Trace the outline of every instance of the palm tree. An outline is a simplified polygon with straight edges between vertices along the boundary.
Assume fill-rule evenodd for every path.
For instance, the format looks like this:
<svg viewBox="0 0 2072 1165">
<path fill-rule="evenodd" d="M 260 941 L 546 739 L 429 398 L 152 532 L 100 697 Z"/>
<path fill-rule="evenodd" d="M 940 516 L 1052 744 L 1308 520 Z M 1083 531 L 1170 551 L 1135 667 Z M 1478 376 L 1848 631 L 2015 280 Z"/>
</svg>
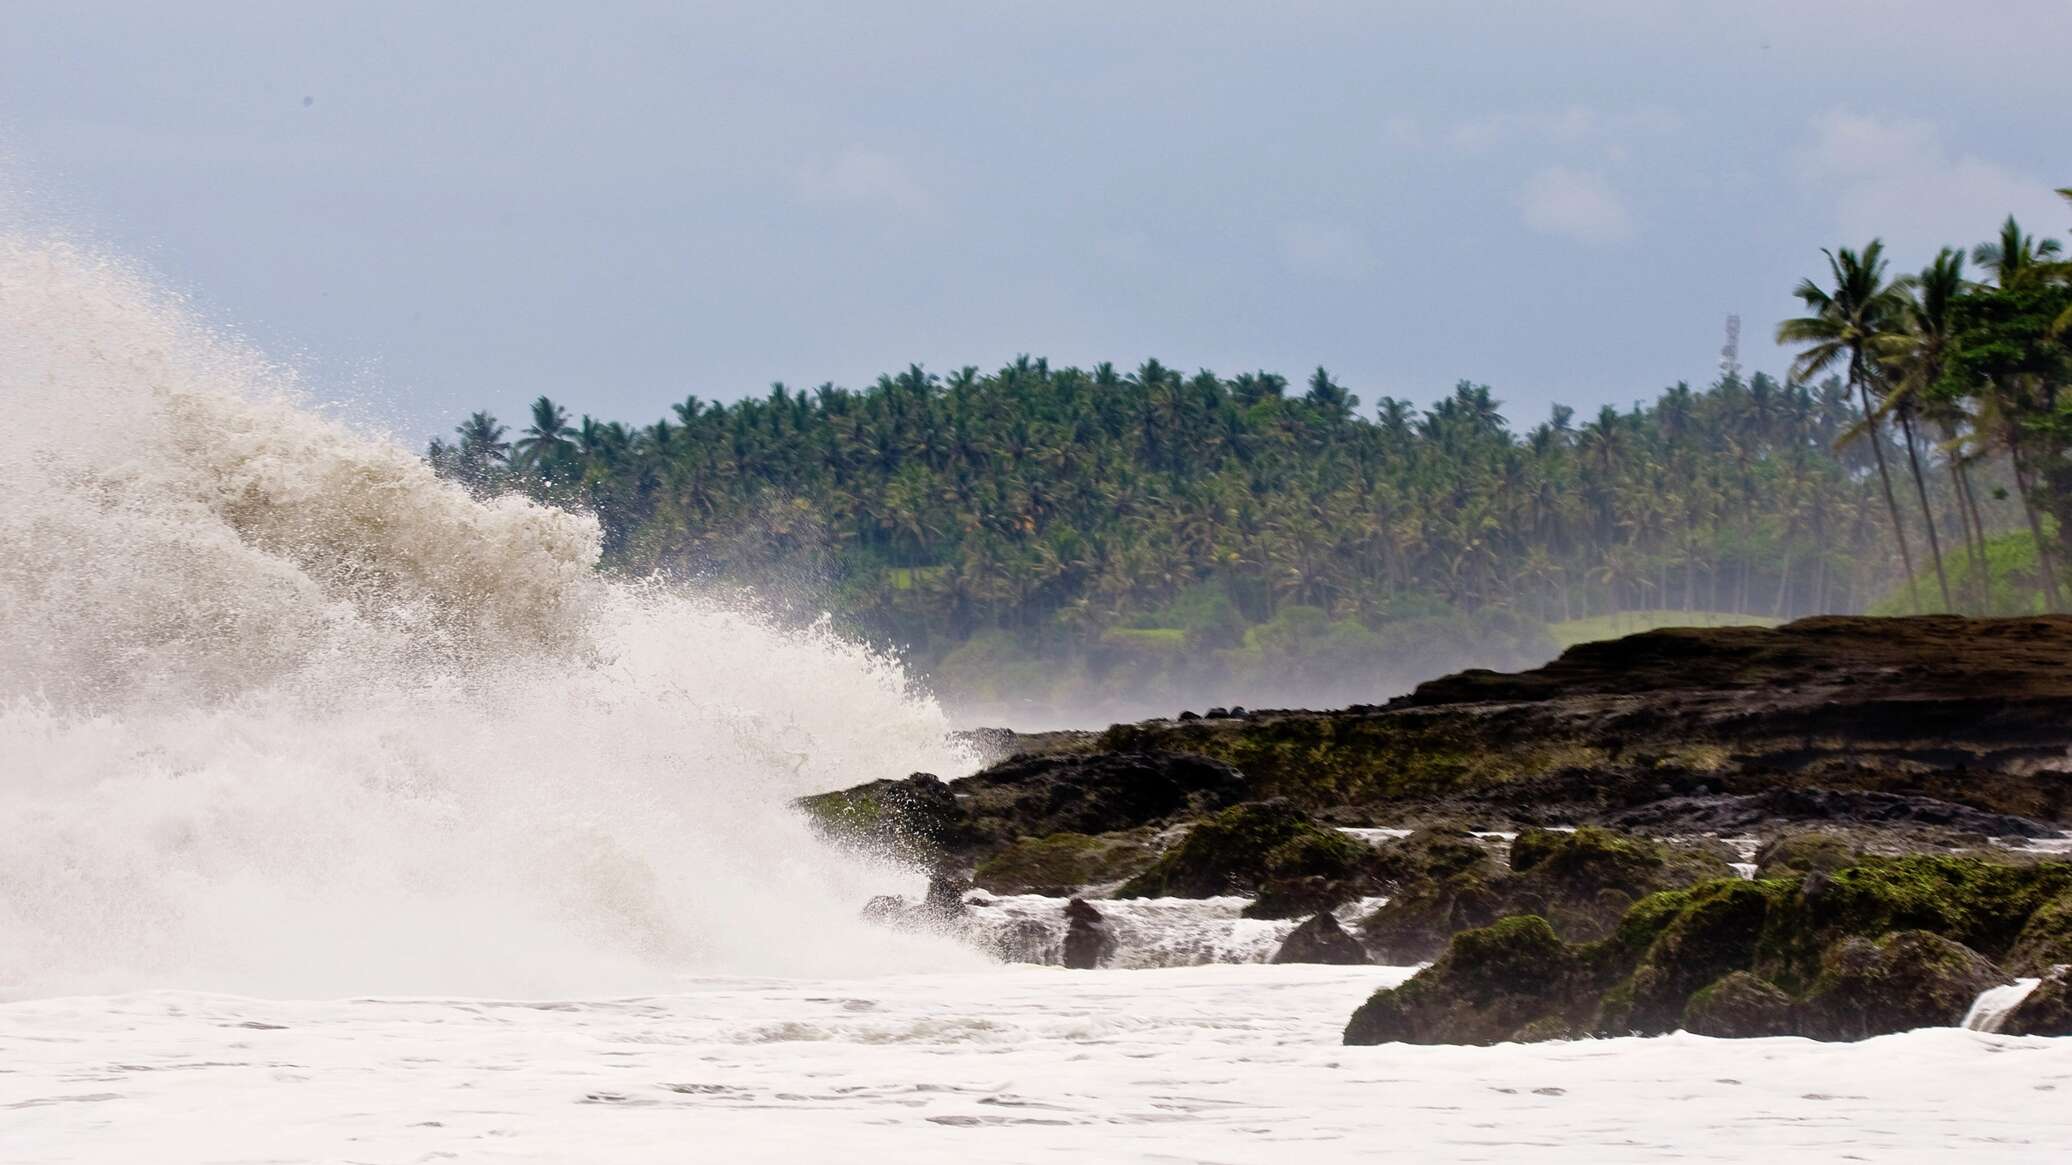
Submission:
<svg viewBox="0 0 2072 1165">
<path fill-rule="evenodd" d="M 524 430 L 519 441 L 513 446 L 513 461 L 521 468 L 543 470 L 572 449 L 575 431 L 569 424 L 569 413 L 542 394 L 531 405 L 532 424 Z"/>
<path fill-rule="evenodd" d="M 1962 254 L 1945 247 L 1920 275 L 1897 285 L 1902 328 L 1878 339 L 1879 361 L 1888 374 L 1884 411 L 1896 414 L 1903 434 L 1945 609 L 1953 607 L 1936 528 L 1920 464 L 1912 419 L 1930 405 L 1931 394 L 1941 378 L 1954 330 L 1954 307 L 1966 289 Z M 1953 457 L 1952 476 L 1960 493 L 1963 487 Z M 1978 567 L 1977 555 L 1967 532 L 1966 547 Z"/>
<path fill-rule="evenodd" d="M 1874 239 L 1860 255 L 1846 248 L 1824 253 L 1829 261 L 1833 290 L 1824 289 L 1810 279 L 1802 281 L 1794 293 L 1810 310 L 1810 315 L 1782 322 L 1777 329 L 1778 343 L 1808 345 L 1792 365 L 1792 379 L 1802 382 L 1839 362 L 1845 362 L 1847 382 L 1859 393 L 1863 423 L 1874 455 L 1890 520 L 1900 553 L 1914 611 L 1921 610 L 1911 555 L 1884 456 L 1883 441 L 1870 395 L 1873 376 L 1871 350 L 1877 339 L 1889 330 L 1903 308 L 1899 297 L 1885 279 L 1882 241 Z"/>
<path fill-rule="evenodd" d="M 2011 288 L 2041 273 L 2048 261 L 2062 254 L 2061 244 L 2055 239 L 2037 240 L 2024 232 L 2011 214 L 2004 222 L 1997 240 L 1977 245 L 1972 252 L 1973 260 L 1994 273 L 1996 283 L 2003 288 Z"/>
<path fill-rule="evenodd" d="M 510 443 L 504 440 L 506 429 L 487 411 L 476 411 L 455 429 L 460 444 L 448 451 L 455 475 L 471 488 L 480 489 L 487 481 L 494 466 L 504 462 L 511 448 Z"/>
</svg>

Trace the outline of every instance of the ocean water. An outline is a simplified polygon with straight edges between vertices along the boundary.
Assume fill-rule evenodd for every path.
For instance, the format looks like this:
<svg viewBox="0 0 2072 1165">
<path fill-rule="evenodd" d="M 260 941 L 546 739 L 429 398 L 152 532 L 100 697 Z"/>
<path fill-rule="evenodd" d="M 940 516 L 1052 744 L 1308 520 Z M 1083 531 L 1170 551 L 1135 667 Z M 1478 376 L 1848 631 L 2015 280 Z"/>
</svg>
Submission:
<svg viewBox="0 0 2072 1165">
<path fill-rule="evenodd" d="M 1496 1048 L 1340 1048 L 1337 1033 L 1362 997 L 1411 969 L 1261 966 L 1288 926 L 1240 919 L 1238 901 L 1115 907 L 1126 969 L 1084 973 L 1000 965 L 967 941 L 864 924 L 858 911 L 873 894 L 920 892 L 921 872 L 825 846 L 787 805 L 793 796 L 921 769 L 952 776 L 973 766 L 936 705 L 893 661 L 818 628 L 780 628 L 742 601 L 684 594 L 598 574 L 595 523 L 515 499 L 478 500 L 434 477 L 411 451 L 311 409 L 291 373 L 224 335 L 121 261 L 45 239 L 0 235 L 0 403 L 13 424 L 0 469 L 0 1162 L 776 1161 L 1895 1160 L 2062 1160 L 2072 1155 L 2072 1044 L 1949 1029 L 1846 1046 L 1669 1038 Z M 976 908 L 994 926 L 1043 920 L 1056 904 L 1003 898 Z"/>
<path fill-rule="evenodd" d="M 0 1157 L 20 1161 L 681 1162 L 1248 1162 L 2065 1161 L 2072 1152 L 2072 1040 L 2020 1039 L 1945 1028 L 1841 1045 L 1790 1039 L 1720 1041 L 1688 1036 L 1480 1048 L 1338 1047 L 1342 1020 L 1371 988 L 1401 979 L 1408 969 L 1219 965 L 1080 973 L 1024 967 L 861 978 L 768 979 L 704 976 L 652 997 L 519 1002 L 445 998 L 282 1000 L 172 992 L 44 999 L 0 1006 Z"/>
</svg>

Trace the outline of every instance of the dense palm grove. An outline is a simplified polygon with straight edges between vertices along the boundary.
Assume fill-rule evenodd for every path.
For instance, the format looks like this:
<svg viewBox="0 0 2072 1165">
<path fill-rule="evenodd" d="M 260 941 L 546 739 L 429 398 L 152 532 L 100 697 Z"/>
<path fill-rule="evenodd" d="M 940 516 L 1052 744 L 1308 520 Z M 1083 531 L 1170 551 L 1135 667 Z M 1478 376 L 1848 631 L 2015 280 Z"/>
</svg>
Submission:
<svg viewBox="0 0 2072 1165">
<path fill-rule="evenodd" d="M 667 418 L 641 428 L 580 418 L 543 396 L 518 436 L 480 412 L 430 451 L 440 470 L 484 492 L 514 489 L 597 513 L 613 567 L 704 580 L 754 582 L 834 610 L 856 630 L 901 649 L 950 689 L 982 697 L 1113 698 L 1117 692 L 1261 691 L 1318 699 L 1374 698 L 1409 678 L 1469 663 L 1520 664 L 1551 653 L 1546 624 L 1628 610 L 1707 611 L 1770 617 L 1861 609 L 1907 579 L 1921 610 L 2037 601 L 1987 592 L 1983 563 L 1997 534 L 2026 528 L 2045 601 L 2056 604 L 2056 530 L 2072 530 L 2066 411 L 2068 277 L 2053 242 L 2034 242 L 2013 226 L 1976 254 L 1989 281 L 1972 283 L 1954 251 L 1916 278 L 1890 280 L 1879 246 L 1831 255 L 1829 279 L 1799 289 L 1810 312 L 1778 333 L 1801 350 L 1788 382 L 1730 368 L 1703 390 L 1677 384 L 1650 404 L 1579 419 L 1566 407 L 1518 434 L 1488 387 L 1464 382 L 1427 409 L 1384 396 L 1368 418 L 1354 395 L 1320 367 L 1299 388 L 1275 373 L 1185 374 L 1152 359 L 1133 370 L 1054 368 L 1038 358 L 939 376 L 914 366 L 862 390 L 772 387 L 766 396 L 722 404 L 688 397 Z"/>
</svg>

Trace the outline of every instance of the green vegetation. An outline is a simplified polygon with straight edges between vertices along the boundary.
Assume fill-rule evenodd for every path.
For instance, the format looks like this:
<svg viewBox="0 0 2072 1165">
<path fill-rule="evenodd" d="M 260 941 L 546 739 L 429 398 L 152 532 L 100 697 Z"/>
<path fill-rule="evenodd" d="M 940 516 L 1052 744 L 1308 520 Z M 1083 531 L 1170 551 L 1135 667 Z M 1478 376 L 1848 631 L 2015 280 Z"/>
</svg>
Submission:
<svg viewBox="0 0 2072 1165">
<path fill-rule="evenodd" d="M 2072 544 L 2072 398 L 2064 391 L 2072 382 L 2072 268 L 2058 239 L 2034 239 L 2010 216 L 1995 239 L 1971 249 L 1987 280 L 1967 279 L 1964 252 L 1946 247 L 1921 273 L 1889 279 L 1881 241 L 1828 253 L 1828 281 L 1804 280 L 1796 291 L 1810 314 L 1779 324 L 1778 341 L 1804 346 L 1792 370 L 1796 378 L 1841 368 L 1860 409 L 1860 422 L 1849 431 L 1873 452 L 1884 510 L 1902 560 L 1907 610 L 1990 610 L 1989 523 L 1982 518 L 1973 467 L 1988 456 L 2006 456 L 2032 542 L 2045 610 L 2063 610 L 2058 572 Z M 1952 583 L 1944 542 L 1948 534 L 1958 534 L 1973 591 Z M 1930 500 L 1931 477 L 1941 477 L 1958 505 L 1940 507 Z M 1890 452 L 1903 452 L 1912 490 L 1897 489 Z M 1926 569 L 1917 575 L 1916 538 L 1925 534 Z M 1941 475 L 1929 463 L 1938 452 L 1944 459 Z M 2058 192 L 2072 202 L 2072 187 Z"/>
<path fill-rule="evenodd" d="M 1947 576 L 1956 593 L 1967 596 L 1982 613 L 1998 615 L 2036 614 L 2048 610 L 2048 599 L 2039 565 L 2038 543 L 2028 532 L 1989 536 L 1980 554 L 1970 555 L 1950 565 Z M 1868 615 L 1898 615 L 1910 612 L 1910 595 L 1935 584 L 1933 572 L 1927 572 L 1908 585 L 1903 583 L 1867 608 Z M 2043 523 L 2045 530 L 2055 536 L 2055 522 L 2046 518 Z"/>
<path fill-rule="evenodd" d="M 977 887 L 1004 894 L 1039 893 L 1070 896 L 1084 887 L 1120 881 L 1149 865 L 1155 852 L 1146 830 L 1094 836 L 1068 832 L 1019 839 L 979 863 L 972 878 Z"/>
<path fill-rule="evenodd" d="M 2062 607 L 2057 568 L 2072 546 L 2072 263 L 2012 223 L 1972 253 L 1986 279 L 1973 282 L 1954 250 L 1917 275 L 1891 279 L 1881 244 L 1830 254 L 1827 276 L 1797 289 L 1808 314 L 1777 329 L 1799 351 L 1787 382 L 1730 367 L 1702 390 L 1679 384 L 1628 410 L 1606 407 L 1581 424 L 1566 406 L 1516 431 L 1489 387 L 1464 381 L 1428 408 L 1383 396 L 1372 412 L 1322 367 L 1299 389 L 1274 372 L 1188 374 L 1150 359 L 1135 368 L 1059 368 L 1025 356 L 989 374 L 968 366 L 943 377 L 915 365 L 857 391 L 828 384 L 718 404 L 687 396 L 670 417 L 641 427 L 580 417 L 542 396 L 516 441 L 494 417 L 477 412 L 429 451 L 439 470 L 481 492 L 516 490 L 598 515 L 609 567 L 685 578 L 752 582 L 901 650 L 958 692 L 981 660 L 1014 676 L 992 685 L 1003 699 L 1106 701 L 1130 692 L 1155 702 L 1186 692 L 1272 693 L 1274 699 L 1374 700 L 1444 670 L 1533 665 L 1567 642 L 1668 622 L 1757 621 L 1863 608 L 1899 585 L 1905 609 L 2028 610 L 2029 573 L 2047 610 Z M 2014 563 L 2005 530 L 2026 530 L 2033 568 Z"/>
<path fill-rule="evenodd" d="M 1556 622 L 1548 626 L 1548 634 L 1560 648 L 1564 649 L 1581 643 L 1605 640 L 1657 629 L 1680 627 L 1774 626 L 1782 621 L 1777 618 L 1729 612 L 1655 610 L 1639 610 Z"/>
<path fill-rule="evenodd" d="M 1716 879 L 1651 895 L 1632 905 L 1606 939 L 1568 942 L 1542 916 L 1516 915 L 1456 934 L 1432 966 L 1398 988 L 1378 992 L 1356 1012 L 1345 1034 L 1349 1044 L 1391 1041 L 1469 1043 L 1671 1031 L 1680 1026 L 1721 1037 L 1796 1034 L 1825 1039 L 1855 1039 L 1914 1027 L 1957 1022 L 1978 992 L 2016 973 L 2041 974 L 2063 950 L 2072 864 L 1918 855 L 1870 860 L 1826 874 L 1755 881 Z"/>
<path fill-rule="evenodd" d="M 1204 897 L 1222 894 L 1273 892 L 1282 884 L 1313 878 L 1332 885 L 1354 882 L 1369 873 L 1375 859 L 1369 847 L 1335 830 L 1319 825 L 1286 800 L 1275 800 L 1237 805 L 1193 826 L 1181 843 L 1119 889 L 1118 897 Z"/>
</svg>

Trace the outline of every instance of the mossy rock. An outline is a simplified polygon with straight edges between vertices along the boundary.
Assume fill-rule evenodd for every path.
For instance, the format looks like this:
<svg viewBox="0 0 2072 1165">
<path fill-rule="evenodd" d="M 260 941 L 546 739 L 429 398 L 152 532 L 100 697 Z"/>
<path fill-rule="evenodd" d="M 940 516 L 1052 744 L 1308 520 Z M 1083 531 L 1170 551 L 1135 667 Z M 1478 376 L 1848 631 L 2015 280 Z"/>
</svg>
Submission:
<svg viewBox="0 0 2072 1165">
<path fill-rule="evenodd" d="M 1832 832 L 1811 831 L 1783 835 L 1765 842 L 1755 854 L 1758 878 L 1798 878 L 1814 872 L 1829 873 L 1855 864 L 1862 855 L 1857 845 L 1844 836 Z"/>
<path fill-rule="evenodd" d="M 2042 1036 L 2072 1036 L 2072 980 L 2068 980 L 2068 972 L 2058 971 L 2044 977 L 2037 987 L 2007 1016 L 1999 1029 L 2003 1034 Z"/>
<path fill-rule="evenodd" d="M 1387 902 L 1358 923 L 1360 938 L 1382 964 L 1404 965 L 1428 961 L 1443 952 L 1451 939 L 1463 931 L 1485 927 L 1505 916 L 1504 899 L 1492 888 L 1503 878 L 1492 863 L 1489 867 L 1469 869 L 1440 878 L 1425 878 L 1398 885 Z"/>
<path fill-rule="evenodd" d="M 1825 1040 L 1854 1040 L 1926 1027 L 1956 1026 L 1982 991 L 2009 981 L 2007 976 L 1988 959 L 1968 947 L 1927 931 L 1911 930 L 1889 934 L 1875 940 L 1858 937 L 1845 938 L 1825 954 L 1820 975 L 1798 1007 L 1798 1033 Z"/>
<path fill-rule="evenodd" d="M 1331 913 L 1318 913 L 1299 925 L 1281 944 L 1269 961 L 1274 964 L 1296 964 L 1361 965 L 1369 962 L 1366 952 L 1354 938 L 1345 932 Z"/>
<path fill-rule="evenodd" d="M 1512 1034 L 1511 1042 L 1526 1043 L 1568 1040 L 1585 1037 L 1588 1033 L 1564 1016 L 1550 1015 L 1528 1023 Z"/>
<path fill-rule="evenodd" d="M 1795 894 L 1777 904 L 1768 923 L 1754 970 L 1788 990 L 1806 990 L 1823 971 L 1823 959 L 1830 948 L 1847 937 L 1874 939 L 1896 931 L 1923 930 L 1991 957 L 2006 956 L 2037 909 L 2072 888 L 2072 862 L 2000 862 L 1972 856 L 1913 855 L 1893 858 L 1871 858 L 1831 874 L 1808 874 Z"/>
<path fill-rule="evenodd" d="M 1489 1045 L 1514 1039 L 1522 1032 L 1567 1031 L 1562 987 L 1569 981 L 1574 963 L 1574 951 L 1557 937 L 1544 919 L 1523 915 L 1457 934 L 1440 960 L 1397 987 L 1377 992 L 1352 1015 L 1343 1035 L 1346 1044 L 1412 1043 Z"/>
<path fill-rule="evenodd" d="M 1792 998 L 1777 986 L 1745 971 L 1733 971 L 1692 995 L 1685 1008 L 1681 1027 L 1695 1034 L 1723 1038 L 1754 1038 L 1791 1035 L 1795 1032 Z"/>
<path fill-rule="evenodd" d="M 1629 913 L 1611 939 L 1591 949 L 1594 967 L 1605 980 L 1619 974 L 1622 964 L 1632 968 L 1603 995 L 1596 1024 L 1606 1035 L 1661 1034 L 1682 1025 L 1689 1000 L 1699 990 L 1752 963 L 1768 917 L 1776 902 L 1789 894 L 1789 883 L 1759 883 L 1727 878 L 1650 897 Z"/>
<path fill-rule="evenodd" d="M 1588 826 L 1567 832 L 1528 829 L 1512 844 L 1512 877 L 1502 885 L 1508 913 L 1540 913 L 1569 941 L 1597 939 L 1609 934 L 1636 901 L 1657 892 L 1735 876 L 1726 859 L 1703 847 L 1666 843 Z"/>
<path fill-rule="evenodd" d="M 2005 960 L 2008 970 L 2017 975 L 2041 976 L 2049 973 L 2054 966 L 2072 963 L 2072 892 L 2065 892 L 2047 901 L 2033 911 L 2023 926 Z"/>
<path fill-rule="evenodd" d="M 1089 887 L 1119 882 L 1146 868 L 1156 857 L 1149 832 L 1143 831 L 1095 835 L 1064 833 L 1020 840 L 980 862 L 973 876 L 974 885 L 995 894 L 1044 894 L 1069 897 Z"/>
<path fill-rule="evenodd" d="M 1464 828 L 1424 828 L 1377 850 L 1377 867 L 1382 876 L 1392 881 L 1402 882 L 1425 878 L 1437 879 L 1468 871 L 1495 871 L 1496 865 L 1491 846 L 1470 835 Z"/>
<path fill-rule="evenodd" d="M 1453 933 L 1512 915 L 1539 915 L 1567 941 L 1593 941 L 1612 933 L 1636 901 L 1652 893 L 1708 879 L 1732 878 L 1732 870 L 1722 856 L 1699 847 L 1674 845 L 1587 826 L 1574 831 L 1526 830 L 1512 843 L 1510 871 L 1502 870 L 1479 849 L 1471 858 L 1458 840 L 1438 838 L 1426 843 L 1422 854 L 1432 859 L 1433 872 L 1401 881 L 1387 903 L 1361 923 L 1362 938 L 1383 962 L 1416 962 L 1435 956 Z"/>
<path fill-rule="evenodd" d="M 903 780 L 881 780 L 850 789 L 800 798 L 794 802 L 822 835 L 839 842 L 885 851 L 909 860 L 931 862 L 947 851 L 971 843 L 970 826 L 954 795 L 938 777 L 919 772 Z"/>
<path fill-rule="evenodd" d="M 1366 879 L 1347 880 L 1310 875 L 1297 878 L 1271 880 L 1261 887 L 1255 899 L 1243 908 L 1240 916 L 1251 919 L 1279 919 L 1300 918 L 1334 910 L 1357 897 L 1361 891 L 1372 884 Z"/>
<path fill-rule="evenodd" d="M 1272 890 L 1276 885 L 1316 878 L 1328 883 L 1361 884 L 1374 882 L 1374 852 L 1365 844 L 1318 823 L 1285 798 L 1234 806 L 1193 826 L 1183 840 L 1146 870 L 1129 880 L 1118 892 L 1118 897 L 1207 897 L 1226 894 L 1251 894 Z"/>
</svg>

